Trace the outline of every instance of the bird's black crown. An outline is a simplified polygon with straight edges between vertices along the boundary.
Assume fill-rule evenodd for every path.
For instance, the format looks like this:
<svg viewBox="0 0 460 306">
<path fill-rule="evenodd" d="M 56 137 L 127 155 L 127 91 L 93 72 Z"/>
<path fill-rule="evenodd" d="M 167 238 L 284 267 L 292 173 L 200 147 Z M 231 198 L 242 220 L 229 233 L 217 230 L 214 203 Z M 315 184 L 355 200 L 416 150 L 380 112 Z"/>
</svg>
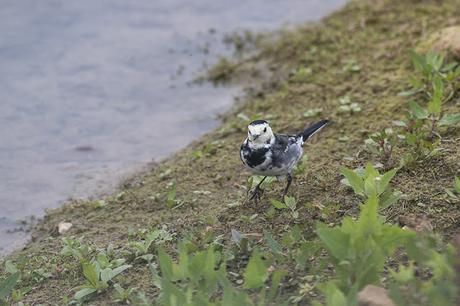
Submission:
<svg viewBox="0 0 460 306">
<path fill-rule="evenodd" d="M 256 121 L 252 121 L 250 124 L 251 126 L 263 124 L 267 124 L 269 123 L 265 120 L 254 120 Z"/>
</svg>

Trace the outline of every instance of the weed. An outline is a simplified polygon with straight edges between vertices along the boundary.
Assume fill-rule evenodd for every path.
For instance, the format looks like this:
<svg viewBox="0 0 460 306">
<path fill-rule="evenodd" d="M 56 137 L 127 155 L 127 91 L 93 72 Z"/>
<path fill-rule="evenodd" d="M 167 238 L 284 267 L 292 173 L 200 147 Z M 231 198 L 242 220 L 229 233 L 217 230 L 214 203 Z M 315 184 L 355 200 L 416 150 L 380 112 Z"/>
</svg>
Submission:
<svg viewBox="0 0 460 306">
<path fill-rule="evenodd" d="M 450 199 L 455 200 L 455 201 L 460 200 L 460 179 L 457 177 L 455 177 L 453 185 L 453 188 L 445 188 L 445 190 Z"/>
<path fill-rule="evenodd" d="M 386 208 L 398 201 L 402 194 L 400 191 L 392 191 L 389 185 L 390 182 L 398 170 L 397 168 L 391 170 L 383 174 L 381 174 L 376 170 L 372 164 L 368 163 L 364 169 L 359 169 L 353 170 L 346 168 L 342 168 L 341 171 L 345 178 L 342 183 L 352 188 L 356 194 L 366 199 L 368 199 L 377 196 L 379 201 L 379 208 Z"/>
<path fill-rule="evenodd" d="M 271 204 L 277 209 L 289 209 L 291 213 L 291 215 L 293 219 L 297 219 L 299 217 L 299 213 L 297 209 L 297 201 L 295 197 L 289 196 L 285 196 L 284 198 L 284 202 L 281 202 L 277 200 L 273 199 L 270 200 Z"/>
<path fill-rule="evenodd" d="M 388 164 L 391 158 L 393 151 L 396 146 L 398 142 L 398 137 L 394 131 L 390 128 L 386 128 L 379 132 L 371 134 L 369 138 L 365 140 L 365 144 L 368 151 L 375 154 L 379 156 L 380 160 L 384 165 Z"/>
<path fill-rule="evenodd" d="M 0 282 L 0 305 L 7 305 L 7 300 L 13 289 L 18 281 L 20 277 L 20 273 L 19 272 L 15 272 L 7 277 L 7 278 L 1 281 Z"/>
<path fill-rule="evenodd" d="M 127 269 L 131 267 L 130 265 L 122 265 L 113 269 L 111 268 L 102 268 L 100 264 L 96 259 L 91 262 L 82 262 L 82 268 L 83 274 L 87 282 L 83 285 L 76 287 L 75 290 L 79 290 L 75 293 L 74 298 L 77 300 L 81 300 L 85 298 L 94 293 L 105 291 L 114 278 Z"/>
<path fill-rule="evenodd" d="M 317 224 L 316 231 L 323 245 L 328 251 L 331 261 L 334 265 L 338 280 L 329 281 L 319 287 L 326 297 L 327 305 L 355 305 L 357 292 L 367 284 L 378 284 L 380 280 L 380 274 L 383 270 L 386 258 L 394 253 L 397 247 L 402 246 L 405 240 L 413 236 L 413 233 L 392 225 L 383 224 L 378 214 L 379 202 L 376 192 L 362 205 L 360 216 L 356 221 L 349 217 L 345 217 L 341 226 L 330 228 L 321 223 Z"/>
</svg>

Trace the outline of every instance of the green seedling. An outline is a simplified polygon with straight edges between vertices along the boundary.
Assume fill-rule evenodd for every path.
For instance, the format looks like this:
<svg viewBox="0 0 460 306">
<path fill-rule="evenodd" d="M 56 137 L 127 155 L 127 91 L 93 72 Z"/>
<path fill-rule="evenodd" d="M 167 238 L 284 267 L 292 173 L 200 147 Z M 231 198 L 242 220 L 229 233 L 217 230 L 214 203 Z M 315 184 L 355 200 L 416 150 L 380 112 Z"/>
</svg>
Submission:
<svg viewBox="0 0 460 306">
<path fill-rule="evenodd" d="M 8 305 L 7 300 L 20 278 L 20 272 L 15 272 L 7 277 L 6 279 L 0 281 L 0 305 Z"/>
<path fill-rule="evenodd" d="M 349 96 L 344 96 L 339 99 L 340 106 L 338 107 L 337 112 L 340 114 L 352 114 L 361 112 L 362 110 L 361 106 L 357 103 L 356 102 L 352 102 Z"/>
<path fill-rule="evenodd" d="M 170 188 L 167 194 L 166 204 L 168 208 L 173 208 L 177 203 L 176 197 L 177 193 L 176 181 L 172 181 L 169 185 L 169 189 Z"/>
<path fill-rule="evenodd" d="M 127 269 L 131 267 L 130 265 L 123 265 L 113 269 L 109 268 L 102 269 L 99 263 L 95 259 L 91 262 L 83 262 L 82 265 L 83 274 L 86 280 L 85 284 L 75 288 L 77 291 L 73 297 L 77 300 L 81 300 L 87 297 L 92 294 L 104 291 L 108 288 L 113 279 Z"/>
<path fill-rule="evenodd" d="M 297 205 L 297 200 L 293 197 L 289 196 L 285 196 L 284 198 L 284 202 L 281 202 L 277 200 L 273 199 L 270 200 L 271 204 L 277 209 L 289 209 L 291 213 L 293 219 L 297 219 L 299 217 L 299 213 L 297 209 L 296 211 Z"/>
<path fill-rule="evenodd" d="M 387 128 L 377 133 L 371 134 L 369 138 L 365 140 L 366 149 L 370 152 L 378 156 L 379 156 L 380 160 L 383 164 L 387 164 L 390 160 L 394 149 L 398 142 L 398 137 L 394 131 L 389 128 Z"/>
<path fill-rule="evenodd" d="M 323 112 L 323 109 L 321 108 L 317 108 L 313 109 L 310 109 L 306 111 L 303 113 L 303 117 L 308 118 L 315 117 Z"/>
<path fill-rule="evenodd" d="M 135 292 L 136 288 L 129 288 L 125 289 L 120 285 L 117 283 L 116 282 L 113 286 L 116 292 L 116 297 L 115 302 L 119 303 L 132 304 L 133 297 Z"/>
<path fill-rule="evenodd" d="M 445 190 L 450 199 L 455 200 L 455 201 L 460 200 L 460 179 L 457 177 L 455 177 L 454 181 L 453 188 L 445 188 Z"/>
<path fill-rule="evenodd" d="M 381 209 L 389 207 L 398 201 L 402 194 L 401 192 L 392 190 L 389 184 L 392 179 L 398 170 L 397 168 L 391 170 L 383 174 L 381 174 L 376 170 L 372 164 L 368 163 L 364 169 L 359 169 L 353 170 L 346 168 L 341 168 L 341 172 L 345 178 L 342 181 L 343 184 L 352 188 L 355 193 L 365 199 L 368 199 L 375 196 L 378 197 L 379 202 L 379 206 Z"/>
<path fill-rule="evenodd" d="M 130 245 L 134 250 L 135 255 L 136 259 L 141 259 L 150 262 L 153 258 L 153 248 L 155 245 L 159 245 L 164 243 L 168 241 L 172 241 L 173 237 L 170 233 L 163 229 L 158 229 L 147 233 L 144 239 L 140 241 L 135 241 L 130 243 Z"/>
<path fill-rule="evenodd" d="M 432 83 L 435 79 L 440 79 L 446 83 L 448 88 L 446 97 L 446 101 L 450 100 L 453 96 L 458 88 L 458 79 L 460 76 L 460 68 L 456 62 L 445 64 L 445 56 L 440 54 L 429 52 L 423 55 L 413 52 L 411 57 L 413 65 L 417 73 L 410 78 L 411 89 L 400 93 L 399 96 L 411 96 L 422 92 L 426 97 L 430 98 L 433 90 Z"/>
<path fill-rule="evenodd" d="M 60 253 L 63 256 L 71 256 L 75 258 L 77 260 L 81 262 L 88 260 L 91 252 L 92 251 L 90 247 L 82 243 L 85 237 L 81 237 L 81 238 L 77 240 L 72 237 L 67 237 L 69 238 L 63 238 L 62 240 L 64 245 L 63 248 Z"/>
</svg>

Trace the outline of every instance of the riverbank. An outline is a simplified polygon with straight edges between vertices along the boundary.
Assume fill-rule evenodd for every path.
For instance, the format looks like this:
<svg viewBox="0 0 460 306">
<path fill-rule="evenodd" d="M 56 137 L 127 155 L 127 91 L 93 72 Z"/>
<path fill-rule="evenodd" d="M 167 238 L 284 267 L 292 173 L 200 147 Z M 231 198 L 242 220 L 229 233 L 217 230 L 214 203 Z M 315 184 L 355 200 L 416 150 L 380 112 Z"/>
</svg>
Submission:
<svg viewBox="0 0 460 306">
<path fill-rule="evenodd" d="M 227 61 L 213 75 L 231 77 L 257 77 L 256 69 L 262 63 L 271 70 L 272 77 L 264 88 L 252 93 L 234 112 L 225 116 L 222 126 L 142 175 L 131 179 L 117 194 L 97 201 L 74 201 L 50 212 L 35 230 L 32 241 L 23 249 L 6 258 L 21 271 L 22 280 L 16 288 L 24 292 L 21 300 L 27 305 L 68 303 L 74 296 L 76 287 L 86 282 L 81 264 L 104 252 L 111 260 L 120 259 L 130 266 L 115 279 L 124 288 L 132 287 L 154 301 L 160 293 L 147 262 L 158 262 L 158 250 L 162 246 L 175 258 L 178 242 L 186 240 L 185 247 L 191 253 L 214 246 L 222 250 L 233 285 L 257 300 L 261 293 L 248 284 L 245 271 L 249 255 L 255 247 L 270 264 L 255 262 L 254 269 L 260 272 L 262 283 L 267 279 L 266 270 L 284 270 L 278 301 L 289 301 L 308 304 L 319 296 L 316 285 L 331 276 L 333 268 L 315 263 L 324 253 L 302 253 L 296 243 L 305 242 L 304 247 L 314 249 L 316 245 L 315 223 L 320 220 L 332 227 L 340 224 L 344 216 L 357 216 L 362 199 L 342 183 L 341 166 L 355 169 L 368 163 L 381 163 L 380 159 L 364 149 L 364 141 L 373 133 L 394 126 L 394 120 L 403 120 L 409 99 L 423 99 L 419 95 L 409 98 L 398 94 L 408 90 L 414 71 L 411 62 L 411 51 L 432 32 L 448 26 L 460 24 L 460 5 L 455 1 L 354 1 L 319 23 L 268 36 L 258 41 L 250 60 Z M 404 194 L 398 202 L 381 211 L 388 222 L 397 224 L 402 216 L 422 218 L 447 242 L 459 231 L 460 205 L 446 195 L 445 188 L 452 188 L 455 176 L 460 176 L 459 124 L 439 129 L 441 137 L 439 154 L 400 169 L 390 185 Z M 328 118 L 334 122 L 304 149 L 309 156 L 305 169 L 297 173 L 289 194 L 296 199 L 295 209 L 278 209 L 270 203 L 273 198 L 279 201 L 283 185 L 275 182 L 268 186 L 259 204 L 245 202 L 249 173 L 244 171 L 238 156 L 239 145 L 246 135 L 247 118 L 267 118 L 275 131 L 294 132 L 321 118 Z M 89 304 L 106 305 L 115 303 L 117 292 L 109 281 L 110 286 L 88 296 Z M 381 172 L 396 167 L 411 149 L 406 144 L 395 148 L 389 162 L 385 161 Z M 460 113 L 459 93 L 455 92 L 442 111 L 449 114 Z M 63 221 L 72 223 L 72 227 L 61 236 L 56 226 Z M 300 254 L 288 256 L 294 247 Z M 114 268 L 118 263 L 110 261 L 106 266 Z M 64 244 L 62 237 L 74 237 Z M 243 278 L 247 289 L 242 289 Z"/>
</svg>

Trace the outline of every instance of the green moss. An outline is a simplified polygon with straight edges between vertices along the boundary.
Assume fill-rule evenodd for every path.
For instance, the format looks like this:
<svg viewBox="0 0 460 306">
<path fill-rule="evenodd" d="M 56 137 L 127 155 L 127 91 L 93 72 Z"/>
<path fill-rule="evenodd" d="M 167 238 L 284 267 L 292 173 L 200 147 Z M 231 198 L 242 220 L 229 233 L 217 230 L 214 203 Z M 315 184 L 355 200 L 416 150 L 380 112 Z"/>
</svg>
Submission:
<svg viewBox="0 0 460 306">
<path fill-rule="evenodd" d="M 255 95 L 249 95 L 246 100 L 224 118 L 223 125 L 165 161 L 126 183 L 120 193 L 105 199 L 107 205 L 102 206 L 86 201 L 73 201 L 56 210 L 50 211 L 33 233 L 33 240 L 23 249 L 7 257 L 15 262 L 26 261 L 25 271 L 45 266 L 51 270 L 54 276 L 37 284 L 23 280 L 22 287 L 33 285 L 24 299 L 24 303 L 60 304 L 64 296 L 72 296 L 74 287 L 84 283 L 78 265 L 56 255 L 62 247 L 61 238 L 54 235 L 56 225 L 63 220 L 70 221 L 74 225 L 66 235 L 84 236 L 86 242 L 95 248 L 105 248 L 109 242 L 119 249 L 127 248 L 130 231 L 165 226 L 179 238 L 187 232 L 199 232 L 209 227 L 217 234 L 224 234 L 224 244 L 229 242 L 231 229 L 235 228 L 244 233 L 262 233 L 265 228 L 277 234 L 283 233 L 288 225 L 298 224 L 309 238 L 313 237 L 312 226 L 319 218 L 330 223 L 338 223 L 343 215 L 356 213 L 359 200 L 340 184 L 339 166 L 355 167 L 362 165 L 371 158 L 363 151 L 363 142 L 368 134 L 392 125 L 392 121 L 401 118 L 407 100 L 396 95 L 407 88 L 411 72 L 410 53 L 424 34 L 460 21 L 460 6 L 457 1 L 395 1 L 352 1 L 346 7 L 317 24 L 301 26 L 297 29 L 269 34 L 255 40 L 256 52 L 223 61 L 211 73 L 212 78 L 221 80 L 233 77 L 245 80 L 253 77 L 262 65 L 270 70 L 270 78 Z M 304 149 L 309 156 L 309 167 L 305 172 L 297 175 L 290 192 L 298 201 L 300 217 L 296 220 L 287 217 L 288 212 L 271 211 L 270 198 L 280 199 L 282 184 L 273 183 L 258 205 L 245 203 L 246 183 L 249 173 L 243 170 L 238 154 L 239 145 L 245 136 L 246 121 L 235 115 L 240 112 L 250 116 L 269 117 L 275 131 L 290 132 L 297 131 L 322 116 L 335 121 Z M 387 217 L 395 222 L 398 216 L 411 212 L 424 215 L 431 220 L 435 230 L 447 238 L 459 229 L 460 206 L 447 203 L 443 197 L 443 187 L 450 187 L 455 175 L 459 175 L 460 151 L 458 146 L 459 128 L 451 128 L 445 132 L 442 146 L 445 150 L 437 157 L 414 169 L 400 171 L 395 179 L 397 189 L 406 194 L 406 198 L 386 211 Z M 133 269 L 126 271 L 121 279 L 121 284 L 135 286 L 154 298 L 158 293 L 152 285 L 146 265 L 135 265 Z M 337 112 L 340 98 L 345 96 L 360 104 L 362 111 L 351 115 Z M 166 205 L 169 183 L 174 180 L 177 187 L 176 199 L 181 205 L 175 209 L 169 209 Z M 109 291 L 96 297 L 95 304 L 106 305 L 113 301 L 113 292 Z M 290 289 L 284 294 L 295 292 L 303 276 L 292 272 Z M 304 119 L 303 112 L 321 107 L 322 113 L 316 117 Z M 447 107 L 448 111 L 460 112 L 460 100 L 457 96 Z M 205 145 L 217 140 L 217 144 L 210 150 Z M 207 158 L 192 153 L 200 150 Z"/>
</svg>

